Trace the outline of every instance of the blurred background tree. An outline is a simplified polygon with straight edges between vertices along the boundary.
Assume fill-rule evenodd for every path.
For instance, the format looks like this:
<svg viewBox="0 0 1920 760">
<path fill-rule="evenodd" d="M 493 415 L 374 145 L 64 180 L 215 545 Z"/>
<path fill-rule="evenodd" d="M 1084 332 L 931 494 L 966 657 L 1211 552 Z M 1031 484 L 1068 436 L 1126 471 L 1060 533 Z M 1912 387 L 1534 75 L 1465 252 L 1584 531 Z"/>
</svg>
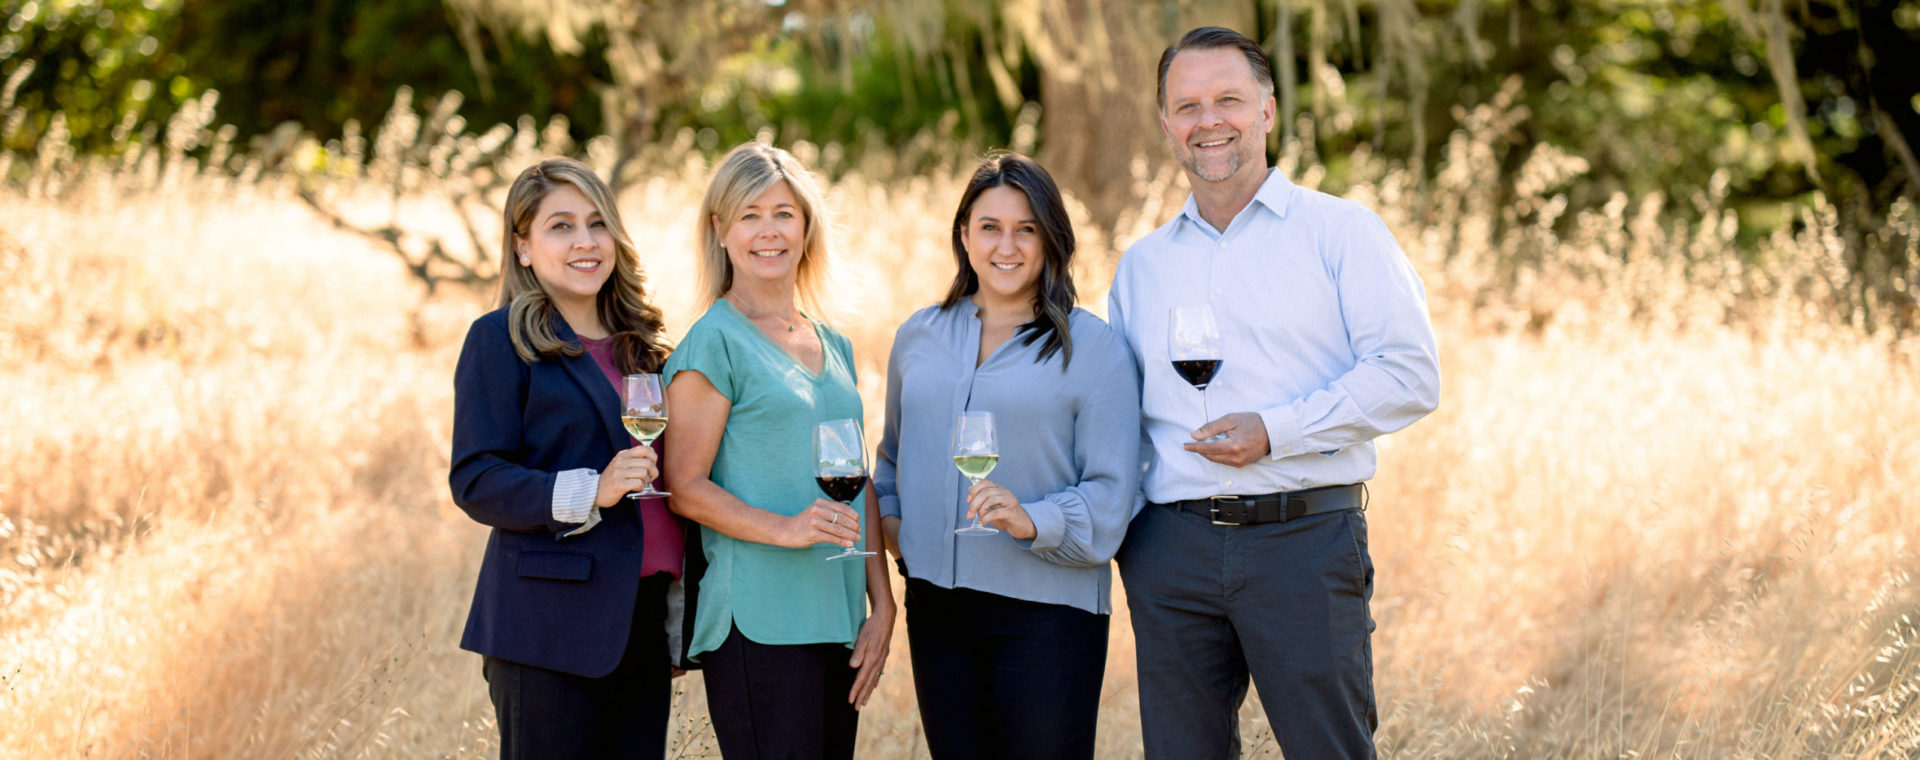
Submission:
<svg viewBox="0 0 1920 760">
<path fill-rule="evenodd" d="M 1424 182 L 1442 171 L 1448 145 L 1472 112 L 1510 89 L 1495 156 L 1508 180 L 1495 199 L 1517 197 L 1510 181 L 1543 144 L 1577 160 L 1559 188 L 1570 211 L 1654 197 L 1671 217 L 1697 223 L 1708 206 L 1732 209 L 1740 239 L 1752 243 L 1822 207 L 1842 217 L 1850 269 L 1863 286 L 1912 278 L 1906 241 L 1876 235 L 1896 198 L 1920 199 L 1920 0 L 1146 0 L 933 0 L 391 0 L 379 3 L 303 0 L 267 4 L 227 0 L 33 0 L 6 3 L 0 39 L 0 107 L 7 115 L 0 147 L 27 156 L 51 135 L 83 154 L 110 155 L 155 142 L 158 127 L 210 91 L 220 92 L 219 115 L 242 143 L 291 121 L 323 139 L 382 118 L 402 84 L 428 96 L 457 91 L 466 124 L 563 117 L 574 141 L 611 136 L 615 181 L 639 176 L 648 147 L 671 143 L 713 153 L 760 134 L 825 146 L 819 169 L 844 172 L 857 156 L 886 155 L 891 172 L 916 173 L 1001 145 L 1037 154 L 1104 227 L 1138 206 L 1143 182 L 1172 175 L 1152 104 L 1159 51 L 1192 25 L 1226 24 L 1260 40 L 1275 57 L 1282 121 L 1272 151 L 1299 150 L 1327 190 L 1341 192 L 1356 165 L 1385 158 Z M 10 180 L 20 181 L 32 162 L 13 162 Z"/>
</svg>

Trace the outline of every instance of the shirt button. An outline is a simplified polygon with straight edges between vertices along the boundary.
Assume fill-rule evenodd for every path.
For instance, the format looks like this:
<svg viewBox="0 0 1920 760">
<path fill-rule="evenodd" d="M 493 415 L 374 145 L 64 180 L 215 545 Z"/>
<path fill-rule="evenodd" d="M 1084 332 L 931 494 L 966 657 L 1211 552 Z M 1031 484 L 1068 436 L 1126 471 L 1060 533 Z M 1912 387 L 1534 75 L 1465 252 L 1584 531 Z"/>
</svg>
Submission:
<svg viewBox="0 0 1920 760">
<path fill-rule="evenodd" d="M 1227 480 L 1222 484 L 1225 486 L 1230 487 L 1234 484 L 1232 480 Z"/>
</svg>

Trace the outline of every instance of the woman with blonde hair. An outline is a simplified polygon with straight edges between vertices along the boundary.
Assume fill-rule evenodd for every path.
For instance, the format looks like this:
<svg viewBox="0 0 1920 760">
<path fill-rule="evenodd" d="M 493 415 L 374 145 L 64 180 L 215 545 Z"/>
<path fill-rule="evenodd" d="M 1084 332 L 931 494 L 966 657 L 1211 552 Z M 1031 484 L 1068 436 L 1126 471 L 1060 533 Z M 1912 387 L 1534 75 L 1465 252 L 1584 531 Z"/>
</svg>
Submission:
<svg viewBox="0 0 1920 760">
<path fill-rule="evenodd" d="M 851 758 L 858 718 L 886 662 L 895 609 L 885 566 L 878 555 L 845 562 L 828 561 L 829 555 L 871 536 L 863 528 L 877 523 L 877 505 L 869 489 L 862 488 L 864 512 L 824 497 L 815 480 L 811 444 L 817 422 L 863 418 L 850 342 L 825 322 L 821 305 L 830 248 L 828 214 L 815 180 L 789 153 L 766 144 L 748 143 L 732 150 L 716 170 L 699 211 L 702 297 L 709 308 L 687 333 L 665 369 L 673 421 L 668 433 L 666 479 L 675 511 L 701 525 L 706 569 L 689 653 L 703 664 L 711 718 L 724 757 Z"/>
<path fill-rule="evenodd" d="M 660 459 L 652 448 L 636 444 L 621 425 L 618 381 L 623 374 L 658 372 L 670 353 L 660 311 L 649 303 L 637 257 L 607 186 L 585 164 L 557 157 L 523 170 L 510 189 L 503 211 L 502 275 L 497 308 L 472 323 L 457 365 L 450 482 L 454 503 L 491 530 L 461 647 L 483 655 L 483 671 L 501 732 L 501 758 L 661 758 L 664 754 L 670 687 L 668 594 L 683 569 L 683 529 L 659 497 L 625 498 L 655 480 Z"/>
</svg>

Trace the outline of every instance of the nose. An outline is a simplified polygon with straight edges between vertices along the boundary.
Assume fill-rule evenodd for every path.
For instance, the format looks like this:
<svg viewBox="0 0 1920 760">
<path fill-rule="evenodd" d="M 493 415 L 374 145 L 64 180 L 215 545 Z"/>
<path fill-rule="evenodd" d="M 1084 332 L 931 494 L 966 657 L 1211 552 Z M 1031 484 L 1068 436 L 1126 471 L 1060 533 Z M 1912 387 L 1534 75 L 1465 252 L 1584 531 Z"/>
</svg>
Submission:
<svg viewBox="0 0 1920 760">
<path fill-rule="evenodd" d="M 995 248 L 997 252 L 1010 253 L 1016 250 L 1014 234 L 1011 230 L 1004 230 L 995 240 Z"/>
<path fill-rule="evenodd" d="M 1198 125 L 1202 127 L 1212 127 L 1217 126 L 1223 122 L 1222 114 L 1219 109 L 1210 104 L 1204 104 L 1201 109 Z"/>
</svg>

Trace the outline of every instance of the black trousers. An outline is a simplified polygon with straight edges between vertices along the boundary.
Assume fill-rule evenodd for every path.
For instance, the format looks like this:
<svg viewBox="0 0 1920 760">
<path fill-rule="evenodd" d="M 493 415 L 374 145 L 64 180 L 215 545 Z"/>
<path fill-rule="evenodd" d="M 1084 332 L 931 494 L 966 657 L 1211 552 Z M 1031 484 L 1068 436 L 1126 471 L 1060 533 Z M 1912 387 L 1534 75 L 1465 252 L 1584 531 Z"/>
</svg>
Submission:
<svg viewBox="0 0 1920 760">
<path fill-rule="evenodd" d="M 596 679 L 485 656 L 482 663 L 501 736 L 501 760 L 528 760 L 554 758 L 621 758 L 656 760 L 664 757 L 670 698 L 670 675 L 664 619 L 666 590 L 670 577 L 661 573 L 642 579 L 624 656 L 612 674 Z"/>
<path fill-rule="evenodd" d="M 1118 557 L 1135 633 L 1143 741 L 1147 759 L 1194 758 L 1216 760 L 1241 756 L 1237 713 L 1252 676 L 1279 747 L 1289 758 L 1366 759 L 1376 757 L 1372 736 L 1377 724 L 1372 678 L 1370 598 L 1374 579 L 1363 512 L 1333 512 L 1265 525 L 1218 527 L 1202 516 L 1150 504 L 1134 519 Z"/>
<path fill-rule="evenodd" d="M 748 639 L 735 627 L 720 647 L 701 656 L 709 709 L 722 756 L 730 760 L 849 760 L 853 755 L 859 713 L 848 700 L 857 671 L 849 665 L 851 650 L 843 644 L 763 645 Z"/>
<path fill-rule="evenodd" d="M 1109 617 L 1066 606 L 1025 601 L 970 589 L 947 589 L 911 577 L 906 583 L 906 614 L 916 693 L 930 753 L 937 760 L 1020 758 L 1052 759 L 1093 758 L 1100 696 L 1108 643 Z"/>
</svg>

